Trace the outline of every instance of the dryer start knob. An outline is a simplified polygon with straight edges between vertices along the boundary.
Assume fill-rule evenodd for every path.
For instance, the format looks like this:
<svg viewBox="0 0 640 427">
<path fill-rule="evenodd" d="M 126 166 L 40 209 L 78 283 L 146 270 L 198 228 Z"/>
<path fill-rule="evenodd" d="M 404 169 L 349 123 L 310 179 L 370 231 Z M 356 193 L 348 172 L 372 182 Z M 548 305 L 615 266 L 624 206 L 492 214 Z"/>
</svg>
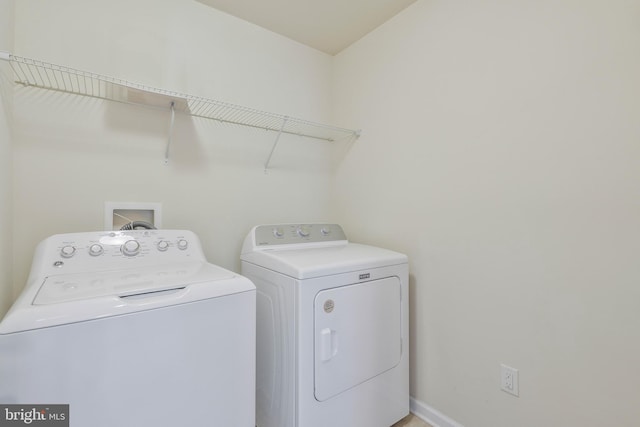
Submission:
<svg viewBox="0 0 640 427">
<path fill-rule="evenodd" d="M 184 239 L 180 239 L 179 241 L 178 239 L 177 245 L 178 249 L 182 250 L 186 250 L 188 247 L 188 241 Z"/>
<path fill-rule="evenodd" d="M 303 238 L 309 237 L 310 233 L 310 230 L 307 228 L 309 227 L 300 226 L 302 227 L 298 227 L 297 232 L 298 235 Z"/>
<path fill-rule="evenodd" d="M 124 255 L 129 256 L 133 256 L 137 255 L 140 251 L 140 245 L 138 241 L 134 240 L 128 240 L 121 246 L 121 250 Z"/>
</svg>

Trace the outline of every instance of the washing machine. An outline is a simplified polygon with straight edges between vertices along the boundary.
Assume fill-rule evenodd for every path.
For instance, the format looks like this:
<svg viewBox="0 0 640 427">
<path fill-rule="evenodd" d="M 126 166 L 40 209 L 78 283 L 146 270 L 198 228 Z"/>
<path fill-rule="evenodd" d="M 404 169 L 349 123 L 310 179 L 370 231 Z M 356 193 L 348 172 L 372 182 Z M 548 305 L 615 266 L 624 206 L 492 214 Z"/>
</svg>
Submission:
<svg viewBox="0 0 640 427">
<path fill-rule="evenodd" d="M 257 360 L 256 419 L 258 427 L 389 427 L 409 413 L 408 259 L 405 255 L 381 248 L 349 242 L 342 228 L 336 224 L 278 224 L 255 226 L 247 236 L 241 251 L 241 274 L 249 278 L 257 287 Z"/>
<path fill-rule="evenodd" d="M 196 234 L 182 230 L 145 230 L 139 231 L 60 234 L 46 239 L 37 247 L 26 287 L 0 324 L 0 404 L 6 407 L 0 416 L 24 417 L 28 414 L 45 417 L 47 405 L 69 405 L 64 425 L 98 427 L 255 426 L 255 287 L 248 279 L 206 261 Z"/>
</svg>

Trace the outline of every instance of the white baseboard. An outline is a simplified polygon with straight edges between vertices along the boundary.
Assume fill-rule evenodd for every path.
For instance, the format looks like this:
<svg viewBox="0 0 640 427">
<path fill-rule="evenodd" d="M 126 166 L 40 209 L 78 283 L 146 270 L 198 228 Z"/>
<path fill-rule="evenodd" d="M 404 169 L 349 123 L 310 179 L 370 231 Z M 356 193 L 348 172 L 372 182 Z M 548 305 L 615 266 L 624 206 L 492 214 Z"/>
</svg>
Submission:
<svg viewBox="0 0 640 427">
<path fill-rule="evenodd" d="M 464 427 L 459 423 L 430 406 L 411 397 L 410 400 L 410 409 L 412 413 L 434 427 Z"/>
</svg>

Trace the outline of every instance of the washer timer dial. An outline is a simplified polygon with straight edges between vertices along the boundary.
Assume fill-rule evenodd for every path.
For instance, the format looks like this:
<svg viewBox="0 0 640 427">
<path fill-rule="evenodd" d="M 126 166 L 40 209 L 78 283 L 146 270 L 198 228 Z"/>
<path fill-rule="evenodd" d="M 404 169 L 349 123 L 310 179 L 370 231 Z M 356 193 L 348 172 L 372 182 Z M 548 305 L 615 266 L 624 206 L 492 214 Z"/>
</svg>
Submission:
<svg viewBox="0 0 640 427">
<path fill-rule="evenodd" d="M 121 246 L 121 250 L 124 255 L 129 256 L 133 256 L 137 255 L 140 251 L 141 248 L 139 242 L 135 240 L 128 240 Z"/>
</svg>

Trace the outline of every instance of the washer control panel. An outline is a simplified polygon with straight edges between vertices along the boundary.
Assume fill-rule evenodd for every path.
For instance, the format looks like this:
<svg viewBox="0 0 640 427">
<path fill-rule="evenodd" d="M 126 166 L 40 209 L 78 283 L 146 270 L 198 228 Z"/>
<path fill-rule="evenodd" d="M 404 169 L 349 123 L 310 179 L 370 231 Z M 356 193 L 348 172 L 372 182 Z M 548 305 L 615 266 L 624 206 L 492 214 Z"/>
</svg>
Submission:
<svg viewBox="0 0 640 427">
<path fill-rule="evenodd" d="M 44 268 L 52 268 L 51 272 L 60 273 L 71 273 L 88 269 L 97 270 L 162 264 L 168 262 L 195 261 L 205 261 L 197 236 L 192 232 L 185 230 L 133 230 L 127 231 L 74 233 L 55 235 L 42 242 L 46 247 L 40 252 L 43 256 Z"/>
<path fill-rule="evenodd" d="M 262 225 L 255 227 L 254 231 L 255 243 L 256 247 L 261 247 L 277 245 L 326 242 L 346 241 L 347 239 L 340 225 L 336 224 L 275 224 L 273 225 Z"/>
</svg>

